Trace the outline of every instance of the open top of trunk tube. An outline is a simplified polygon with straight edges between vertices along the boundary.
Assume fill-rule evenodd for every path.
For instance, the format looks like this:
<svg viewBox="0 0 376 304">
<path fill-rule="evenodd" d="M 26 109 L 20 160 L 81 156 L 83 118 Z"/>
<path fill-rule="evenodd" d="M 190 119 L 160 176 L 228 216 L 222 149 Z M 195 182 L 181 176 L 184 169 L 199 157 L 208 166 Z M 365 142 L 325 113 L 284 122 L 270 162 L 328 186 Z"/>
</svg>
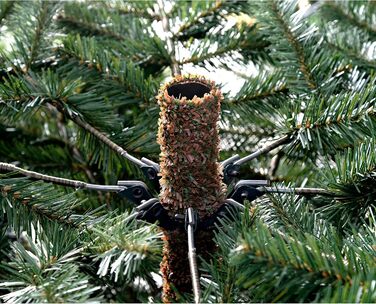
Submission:
<svg viewBox="0 0 376 304">
<path fill-rule="evenodd" d="M 195 95 L 199 98 L 203 98 L 206 93 L 210 93 L 210 87 L 204 84 L 197 82 L 193 82 L 195 81 L 189 82 L 190 81 L 187 82 L 177 83 L 170 86 L 167 90 L 169 96 L 173 96 L 176 98 L 180 99 L 184 97 L 188 99 L 193 99 Z"/>
</svg>

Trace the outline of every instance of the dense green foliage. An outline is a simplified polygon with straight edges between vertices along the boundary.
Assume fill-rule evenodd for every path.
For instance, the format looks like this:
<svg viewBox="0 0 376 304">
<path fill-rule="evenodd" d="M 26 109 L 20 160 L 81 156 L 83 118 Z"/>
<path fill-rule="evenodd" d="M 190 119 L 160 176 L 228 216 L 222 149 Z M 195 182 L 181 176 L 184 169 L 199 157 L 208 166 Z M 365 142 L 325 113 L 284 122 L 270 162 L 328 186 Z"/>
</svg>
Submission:
<svg viewBox="0 0 376 304">
<path fill-rule="evenodd" d="M 300 8 L 302 1 L 164 1 L 164 9 L 154 1 L 114 1 L 0 1 L 0 161 L 42 173 L 100 184 L 116 184 L 118 180 L 144 178 L 138 168 L 117 154 L 81 125 L 77 124 L 78 120 L 89 124 L 134 155 L 158 161 L 159 148 L 156 142 L 157 124 L 159 110 L 155 100 L 159 86 L 172 76 L 172 67 L 177 64 L 185 72 L 195 70 L 213 75 L 219 86 L 229 81 L 220 77 L 232 72 L 231 81 L 243 84 L 238 91 L 230 83 L 223 102 L 220 129 L 222 142 L 221 161 L 234 154 L 246 155 L 274 139 L 289 135 L 287 143 L 243 166 L 241 172 L 242 179 L 270 179 L 279 185 L 319 187 L 330 191 L 330 196 L 301 196 L 290 194 L 270 194 L 250 203 L 248 212 L 225 219 L 216 232 L 217 251 L 211 260 L 203 262 L 201 284 L 204 302 L 376 302 L 376 203 L 375 103 L 376 31 L 376 1 L 318 1 L 305 8 Z M 137 222 L 128 217 L 132 210 L 132 204 L 114 194 L 67 188 L 29 179 L 13 173 L 0 172 L 0 302 L 56 302 L 111 301 L 115 302 L 160 301 L 160 287 L 157 281 L 161 250 L 160 232 L 156 226 Z M 169 33 L 162 29 L 162 9 L 166 11 Z M 166 40 L 171 40 L 177 54 L 171 53 Z"/>
</svg>

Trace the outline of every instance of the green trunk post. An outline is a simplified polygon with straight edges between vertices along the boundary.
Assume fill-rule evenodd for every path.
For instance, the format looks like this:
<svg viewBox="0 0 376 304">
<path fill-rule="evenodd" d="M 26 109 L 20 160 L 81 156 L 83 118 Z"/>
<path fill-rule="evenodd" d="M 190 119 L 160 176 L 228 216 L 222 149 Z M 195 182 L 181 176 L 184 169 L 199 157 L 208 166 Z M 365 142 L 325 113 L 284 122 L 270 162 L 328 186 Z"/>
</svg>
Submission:
<svg viewBox="0 0 376 304">
<path fill-rule="evenodd" d="M 204 219 L 214 213 L 224 203 L 226 188 L 222 181 L 221 169 L 218 160 L 219 150 L 218 121 L 222 96 L 220 90 L 214 86 L 214 83 L 201 76 L 178 76 L 162 87 L 157 98 L 161 109 L 160 113 L 158 139 L 161 149 L 160 161 L 161 171 L 161 187 L 160 202 L 172 217 L 176 214 L 183 214 L 188 207 L 192 207 L 198 212 L 200 219 Z M 164 248 L 161 269 L 163 276 L 163 302 L 173 302 L 178 300 L 178 293 L 192 292 L 192 285 L 187 254 L 187 235 L 185 230 L 180 229 L 169 231 L 164 229 Z M 195 236 L 197 253 L 205 257 L 215 249 L 212 239 L 212 231 L 197 231 Z"/>
</svg>

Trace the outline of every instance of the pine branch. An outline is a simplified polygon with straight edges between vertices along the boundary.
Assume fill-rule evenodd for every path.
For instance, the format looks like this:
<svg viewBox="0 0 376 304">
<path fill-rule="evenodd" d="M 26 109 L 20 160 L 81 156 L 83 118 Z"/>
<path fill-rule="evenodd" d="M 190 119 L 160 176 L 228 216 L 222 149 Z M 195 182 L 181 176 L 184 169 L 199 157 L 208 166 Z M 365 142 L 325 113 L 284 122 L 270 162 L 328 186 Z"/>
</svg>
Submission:
<svg viewBox="0 0 376 304">
<path fill-rule="evenodd" d="M 107 220 L 98 225 L 90 227 L 90 235 L 93 240 L 89 245 L 88 250 L 91 254 L 95 253 L 96 257 L 95 260 L 100 261 L 97 272 L 98 277 L 109 276 L 113 281 L 130 282 L 137 276 L 146 278 L 149 273 L 157 270 L 160 262 L 162 249 L 161 233 L 156 226 L 152 226 L 139 223 L 133 219 L 126 212 L 121 215 Z"/>
<path fill-rule="evenodd" d="M 243 97 L 239 98 L 235 98 L 229 101 L 233 104 L 236 104 L 247 101 L 251 101 L 263 99 L 268 99 L 269 97 L 282 96 L 287 95 L 285 94 L 289 92 L 288 88 L 284 85 L 282 85 L 279 87 L 272 88 L 268 91 L 265 91 L 251 95 L 248 96 L 243 94 L 242 93 Z"/>
<path fill-rule="evenodd" d="M 232 303 L 251 302 L 251 299 L 241 292 L 236 282 L 238 277 L 238 267 L 230 260 L 230 254 L 239 246 L 238 241 L 243 231 L 252 230 L 259 212 L 255 212 L 255 208 L 251 208 L 245 207 L 251 211 L 249 212 L 240 213 L 230 209 L 227 217 L 220 219 L 220 223 L 215 231 L 215 235 L 214 240 L 218 247 L 211 260 L 201 260 L 202 270 L 206 275 L 201 278 L 201 285 L 203 288 L 203 293 L 202 303 Z"/>
<path fill-rule="evenodd" d="M 373 126 L 376 122 L 375 117 L 374 105 L 375 87 L 374 85 L 375 79 L 372 78 L 362 82 L 362 85 L 348 92 L 342 92 L 337 95 L 332 95 L 328 98 L 312 98 L 307 105 L 303 113 L 299 110 L 292 110 L 296 113 L 292 116 L 291 122 L 297 132 L 295 141 L 292 143 L 290 153 L 302 148 L 308 150 L 313 149 L 320 152 L 337 151 L 337 149 L 342 149 L 349 145 L 353 146 L 362 141 L 373 134 Z M 358 80 L 359 74 L 354 81 Z"/>
<path fill-rule="evenodd" d="M 99 44 L 118 59 L 122 57 L 131 62 L 146 69 L 155 69 L 160 70 L 170 63 L 169 58 L 166 54 L 165 44 L 159 39 L 159 34 L 155 33 L 152 22 L 149 18 L 140 18 L 138 19 L 133 16 L 124 16 L 118 10 L 108 7 L 117 6 L 133 10 L 146 12 L 154 10 L 151 3 L 143 1 L 138 4 L 136 2 L 120 3 L 122 2 L 112 3 L 96 2 L 88 6 L 84 4 L 75 2 L 66 2 L 64 6 L 64 15 L 62 15 L 59 24 L 63 25 L 65 30 L 69 34 L 76 33 L 93 38 Z M 86 25 L 78 27 L 75 23 L 82 23 Z M 74 22 L 72 25 L 68 22 Z"/>
<path fill-rule="evenodd" d="M 371 68 L 375 66 L 373 41 L 376 34 L 376 24 L 374 21 L 374 16 L 376 12 L 375 7 L 372 2 L 366 1 L 350 1 L 346 2 L 340 1 L 332 1 L 323 3 L 319 10 L 321 18 L 318 23 L 321 27 L 322 34 L 326 37 L 327 45 L 348 59 L 352 60 L 355 64 L 367 68 Z"/>
<path fill-rule="evenodd" d="M 347 23 L 342 25 L 344 26 L 353 25 L 369 33 L 372 37 L 376 37 L 376 27 L 372 26 L 372 16 L 374 12 L 375 14 L 375 9 L 372 9 L 370 4 L 366 2 L 362 3 L 346 2 L 341 2 L 329 1 L 324 4 L 320 9 L 324 14 L 331 19 L 336 19 L 342 20 Z M 363 8 L 364 12 L 365 13 L 359 14 L 361 8 Z M 360 20 L 358 14 L 362 16 L 364 20 Z"/>
<path fill-rule="evenodd" d="M 273 14 L 274 20 L 278 22 L 287 40 L 291 46 L 296 55 L 300 68 L 299 68 L 302 73 L 303 74 L 307 84 L 310 89 L 316 89 L 318 86 L 313 75 L 309 65 L 306 60 L 306 55 L 305 57 L 304 49 L 299 40 L 294 34 L 291 29 L 289 24 L 285 21 L 285 17 L 283 12 L 281 8 L 279 8 L 277 2 L 273 0 L 266 2 L 270 8 L 270 10 Z M 293 5 L 289 4 L 291 7 L 288 9 L 292 10 Z"/>
<path fill-rule="evenodd" d="M 134 121 L 134 126 L 128 128 L 122 132 L 113 137 L 115 141 L 125 146 L 130 150 L 136 153 L 140 153 L 155 157 L 155 161 L 158 161 L 159 157 L 158 157 L 160 150 L 159 146 L 156 142 L 156 136 L 158 123 L 159 113 L 159 108 L 154 106 L 150 108 L 145 108 Z"/>
<path fill-rule="evenodd" d="M 339 80 L 333 74 L 333 69 L 338 64 L 338 60 L 328 53 L 324 41 L 319 34 L 318 30 L 304 15 L 298 8 L 298 1 L 279 2 L 277 1 L 263 1 L 263 2 L 252 4 L 258 11 L 260 32 L 270 44 L 269 53 L 273 65 L 279 67 L 284 73 L 284 77 L 288 85 L 290 92 L 298 95 L 311 94 L 313 89 L 315 94 L 317 94 L 334 88 Z"/>
<path fill-rule="evenodd" d="M 226 57 L 232 58 L 234 60 L 239 61 L 239 54 L 242 54 L 244 58 L 243 61 L 251 60 L 255 61 L 258 59 L 267 57 L 265 49 L 269 44 L 258 32 L 257 26 L 240 25 L 239 27 L 233 28 L 225 31 L 224 29 L 216 29 L 216 33 L 211 33 L 200 39 L 193 42 L 193 47 L 191 48 L 189 57 L 180 61 L 179 64 L 184 64 L 191 63 L 196 64 L 203 63 L 207 64 L 212 59 L 217 58 L 225 62 Z M 223 63 L 224 67 L 227 64 Z"/>
<path fill-rule="evenodd" d="M 257 76 L 252 78 L 248 77 L 247 80 L 239 91 L 236 96 L 227 102 L 231 105 L 235 105 L 246 102 L 259 100 L 266 101 L 270 98 L 274 101 L 275 99 L 272 97 L 285 97 L 289 91 L 287 86 L 284 80 L 283 73 L 277 70 L 272 75 L 265 71 L 260 71 Z"/>
<path fill-rule="evenodd" d="M 94 136 L 100 141 L 106 145 L 111 149 L 121 156 L 141 167 L 145 166 L 145 165 L 142 161 L 131 155 L 125 150 L 107 137 L 105 134 L 99 131 L 86 122 L 81 119 L 81 118 L 77 116 L 69 117 L 79 126 L 81 127 Z"/>
<path fill-rule="evenodd" d="M 186 31 L 196 25 L 200 24 L 202 19 L 206 18 L 206 17 L 214 15 L 222 9 L 222 5 L 226 3 L 221 1 L 216 1 L 214 6 L 210 7 L 206 10 L 202 11 L 196 16 L 188 22 L 180 26 L 175 35 L 177 36 L 178 35 Z"/>
<path fill-rule="evenodd" d="M 243 133 L 249 132 L 248 136 L 241 136 L 227 139 L 233 143 L 229 145 L 235 145 L 240 149 L 240 151 L 250 153 L 255 147 L 255 145 L 259 145 L 260 141 L 269 140 L 279 135 L 281 130 L 284 130 L 284 117 L 278 112 L 276 113 L 275 108 L 284 100 L 276 95 L 274 100 L 255 100 L 249 103 L 246 102 L 233 105 L 229 102 L 223 102 L 222 107 L 222 112 L 221 121 L 223 124 L 223 129 L 240 135 Z M 250 145 L 243 146 L 235 142 L 239 139 L 250 143 Z"/>
<path fill-rule="evenodd" d="M 41 10 L 40 14 L 37 18 L 37 24 L 35 30 L 35 35 L 32 44 L 30 48 L 30 55 L 29 59 L 26 63 L 26 67 L 29 68 L 32 62 L 36 59 L 38 50 L 40 45 L 39 42 L 41 39 L 43 32 L 44 27 L 47 21 L 49 16 L 48 15 L 49 11 L 48 10 L 48 5 L 46 2 L 42 2 Z"/>
<path fill-rule="evenodd" d="M 7 17 L 12 11 L 14 5 L 14 1 L 1 1 L 0 6 L 0 25 L 2 25 L 3 20 L 7 18 Z"/>
<path fill-rule="evenodd" d="M 84 64 L 93 68 L 100 72 L 106 80 L 110 79 L 124 87 L 128 92 L 132 93 L 135 99 L 148 103 L 153 99 L 158 86 L 158 84 L 150 77 L 147 79 L 144 75 L 143 70 L 128 61 L 122 61 L 110 54 L 108 50 L 107 50 L 94 39 L 77 36 L 68 36 L 64 41 L 64 47 L 57 51 L 74 58 L 79 61 L 79 64 Z"/>
<path fill-rule="evenodd" d="M 159 15 L 148 13 L 150 12 L 144 11 L 139 11 L 134 9 L 120 8 L 116 8 L 116 10 L 119 14 L 126 15 L 133 15 L 139 18 L 147 18 L 151 20 L 161 21 L 161 17 Z"/>
<path fill-rule="evenodd" d="M 179 64 L 176 59 L 175 54 L 175 48 L 174 41 L 173 41 L 170 29 L 169 20 L 164 10 L 164 5 L 163 0 L 159 0 L 157 1 L 159 8 L 162 22 L 162 26 L 165 33 L 165 37 L 167 45 L 167 49 L 169 53 L 171 65 L 171 68 L 173 76 L 180 75 L 181 75 L 181 72 Z"/>
<path fill-rule="evenodd" d="M 23 243 L 15 242 L 11 245 L 12 250 L 9 254 L 10 262 L 1 264 L 0 268 L 6 275 L 6 279 L 0 283 L 0 288 L 8 292 L 0 297 L 5 303 L 19 303 L 27 301 L 44 302 L 73 302 L 100 301 L 102 297 L 95 297 L 95 293 L 97 293 L 101 286 L 95 286 L 89 282 L 89 277 L 80 272 L 78 258 L 82 250 L 82 246 L 78 243 L 79 235 L 75 230 L 65 228 L 65 234 L 57 224 L 38 224 L 31 232 L 32 237 L 26 236 Z"/>
<path fill-rule="evenodd" d="M 212 39 L 209 38 L 208 40 L 204 40 L 199 43 L 196 49 L 191 51 L 192 55 L 188 58 L 182 60 L 177 63 L 181 64 L 185 64 L 189 63 L 198 64 L 203 63 L 210 62 L 210 60 L 216 58 L 224 61 L 224 58 L 229 57 L 232 59 L 236 57 L 237 52 L 243 52 L 254 53 L 255 55 L 252 59 L 256 59 L 256 56 L 263 57 L 267 57 L 261 54 L 266 45 L 266 43 L 254 41 L 249 41 L 241 39 L 231 42 L 226 42 L 226 45 L 218 47 L 215 51 L 209 51 L 212 45 L 214 45 Z M 215 40 L 219 40 L 215 36 Z"/>
<path fill-rule="evenodd" d="M 292 192 L 283 194 L 280 193 L 276 194 L 270 194 L 258 200 L 257 205 L 257 212 L 258 216 L 270 229 L 284 231 L 287 229 L 292 229 L 299 232 L 312 234 L 319 238 L 326 238 L 332 227 L 324 220 L 326 215 L 317 213 L 312 207 L 309 198 L 303 197 L 299 195 L 296 195 Z"/>
<path fill-rule="evenodd" d="M 14 51 L 10 53 L 11 60 L 13 65 L 17 66 L 21 69 L 26 71 L 30 70 L 35 61 L 36 61 L 40 58 L 42 53 L 45 54 L 49 53 L 50 49 L 46 47 L 47 41 L 52 38 L 52 34 L 49 38 L 46 34 L 53 25 L 52 18 L 59 7 L 59 3 L 42 1 L 38 1 L 33 3 L 29 2 L 17 2 L 14 6 L 14 16 L 8 25 L 9 27 L 14 28 L 14 34 L 15 42 L 12 47 Z"/>
<path fill-rule="evenodd" d="M 359 225 L 372 214 L 375 207 L 376 193 L 376 159 L 374 151 L 376 147 L 374 138 L 369 138 L 356 147 L 347 149 L 342 153 L 338 153 L 335 158 L 336 162 L 336 167 L 325 172 L 327 188 L 331 191 L 337 194 L 335 200 L 326 200 L 316 203 L 320 208 L 321 211 L 341 228 L 351 225 Z"/>
<path fill-rule="evenodd" d="M 94 136 L 121 156 L 140 166 L 145 166 L 143 162 L 129 154 L 122 148 L 111 140 L 104 134 L 79 117 L 82 115 L 80 109 L 78 107 L 79 112 L 74 108 L 78 103 L 78 101 L 83 99 L 83 103 L 87 103 L 86 98 L 81 98 L 83 97 L 89 97 L 84 95 L 80 97 L 78 94 L 73 94 L 76 88 L 81 86 L 80 79 L 73 80 L 69 86 L 67 82 L 64 83 L 64 87 L 60 87 L 59 81 L 56 74 L 51 72 L 51 70 L 47 70 L 43 77 L 39 77 L 35 75 L 27 76 L 25 77 L 30 85 L 28 87 L 21 88 L 16 85 L 20 79 L 15 79 L 16 82 L 10 82 L 9 87 L 13 87 L 18 91 L 23 91 L 22 95 L 26 95 L 25 98 L 34 100 L 34 98 L 30 98 L 33 91 L 39 92 L 36 94 L 43 94 L 45 90 L 45 96 L 43 96 L 44 102 L 48 103 L 57 108 L 57 110 L 69 118 L 79 126 Z M 12 99 L 19 99 L 18 93 L 16 96 L 11 96 Z M 95 110 L 98 110 L 98 105 L 96 105 Z M 103 112 L 100 114 L 103 120 Z M 68 100 L 76 102 L 69 103 Z M 71 103 L 73 107 L 70 106 Z"/>
<path fill-rule="evenodd" d="M 363 66 L 372 68 L 376 67 L 376 60 L 368 57 L 364 52 L 363 45 L 363 39 L 358 39 L 358 32 L 346 32 L 344 33 L 338 33 L 333 37 L 326 38 L 326 44 L 330 47 L 344 56 L 352 60 L 357 64 Z M 350 41 L 347 41 L 349 36 L 350 34 L 354 38 Z"/>
<path fill-rule="evenodd" d="M 375 218 L 371 216 L 369 226 L 364 230 L 360 229 L 349 235 L 345 240 L 340 239 L 336 231 L 325 221 L 326 215 L 319 216 L 314 210 L 308 208 L 306 202 L 291 200 L 292 196 L 276 196 L 277 203 L 273 208 L 276 212 L 271 215 L 271 210 L 265 204 L 264 200 L 259 202 L 261 206 L 256 210 L 251 207 L 250 212 L 253 217 L 253 221 L 249 220 L 250 214 L 246 211 L 240 219 L 239 214 L 234 217 L 224 219 L 218 229 L 215 240 L 218 245 L 218 250 L 211 263 L 205 263 L 204 268 L 210 274 L 203 281 L 204 286 L 208 285 L 206 302 L 220 302 L 224 299 L 233 299 L 225 302 L 277 301 L 292 302 L 314 302 L 329 301 L 329 294 L 337 294 L 344 286 L 353 284 L 356 289 L 351 291 L 351 298 L 355 295 L 364 299 L 373 299 L 375 295 L 370 287 L 372 280 L 374 251 L 371 246 L 375 240 L 374 226 Z M 267 223 L 267 227 L 254 219 L 259 217 Z M 363 248 L 369 248 L 365 253 Z"/>
<path fill-rule="evenodd" d="M 4 208 L 0 211 L 0 215 L 5 216 L 10 222 L 9 224 L 19 233 L 24 230 L 29 231 L 33 221 L 44 220 L 55 222 L 71 227 L 77 227 L 94 223 L 99 219 L 97 211 L 92 212 L 93 216 L 89 213 L 82 215 L 75 214 L 74 209 L 84 202 L 79 200 L 72 194 L 67 194 L 57 190 L 49 184 L 43 183 L 41 181 L 33 182 L 24 178 L 8 178 L 6 176 L 0 179 L 1 193 L 0 201 Z"/>
<path fill-rule="evenodd" d="M 350 185 L 354 183 L 360 182 L 366 177 L 371 175 L 376 169 L 376 156 L 373 152 L 376 148 L 376 143 L 374 138 L 370 138 L 353 149 L 349 148 L 342 154 L 337 154 L 336 161 L 337 168 L 335 170 L 331 175 L 333 179 L 336 177 L 335 180 L 345 185 L 346 184 Z"/>
<path fill-rule="evenodd" d="M 128 15 L 133 16 L 140 18 L 148 18 L 146 19 L 161 21 L 160 16 L 156 14 L 153 10 L 154 1 L 136 1 L 126 2 L 116 1 L 115 3 L 109 2 L 103 3 L 108 10 L 113 10 L 122 15 L 126 15 L 128 18 Z"/>
<path fill-rule="evenodd" d="M 325 295 L 322 299 L 322 303 L 342 303 L 344 302 L 353 303 L 357 302 L 362 303 L 372 303 L 376 301 L 376 296 L 375 298 L 376 290 L 376 286 L 372 283 L 372 279 L 376 276 L 375 272 L 371 270 L 368 276 L 365 281 L 362 278 L 362 276 L 354 276 L 350 282 L 338 281 L 336 288 L 325 288 Z"/>
<path fill-rule="evenodd" d="M 95 179 L 92 173 L 93 168 L 88 165 L 87 160 L 77 148 L 74 143 L 70 141 L 68 137 L 72 128 L 67 128 L 59 119 L 57 115 L 50 118 L 53 121 L 58 120 L 56 124 L 51 123 L 52 133 L 58 128 L 59 133 L 55 137 L 54 134 L 49 135 L 41 133 L 41 129 L 31 130 L 26 126 L 17 124 L 13 124 L 6 126 L 0 124 L 0 157 L 2 161 L 10 163 L 15 162 L 22 164 L 27 164 L 31 168 L 36 168 L 41 169 L 45 172 L 55 172 L 57 171 L 67 173 L 68 175 L 78 171 L 80 176 L 87 177 L 91 183 L 96 183 Z M 51 107 L 58 114 L 57 110 Z"/>
<path fill-rule="evenodd" d="M 336 288 L 339 282 L 350 283 L 353 278 L 359 276 L 366 285 L 368 274 L 373 269 L 374 257 L 365 252 L 361 253 L 353 246 L 347 246 L 341 248 L 335 233 L 331 230 L 331 237 L 327 239 L 319 239 L 312 235 L 303 234 L 289 230 L 288 234 L 280 232 L 271 232 L 264 225 L 260 224 L 254 230 L 247 233 L 242 243 L 233 254 L 232 262 L 238 267 L 237 284 L 242 287 L 245 292 L 251 292 L 254 300 L 275 301 L 300 301 L 305 302 L 322 297 L 326 288 Z M 263 280 L 268 280 L 268 284 L 264 284 Z"/>
<path fill-rule="evenodd" d="M 106 1 L 108 2 L 92 2 L 88 5 L 84 3 L 74 2 L 65 2 L 63 11 L 57 18 L 57 23 L 69 33 L 74 32 L 89 36 L 93 36 L 99 40 L 103 40 L 104 39 L 107 44 L 113 44 L 114 41 L 118 41 L 123 42 L 132 37 L 134 30 L 134 16 L 129 16 L 125 17 L 115 8 L 113 6 L 130 8 L 132 5 L 134 10 L 136 8 L 130 3 L 116 3 Z M 144 9 L 147 9 L 145 5 Z"/>
<path fill-rule="evenodd" d="M 110 39 L 114 39 L 118 41 L 123 41 L 127 38 L 126 37 L 122 35 L 108 29 L 98 26 L 97 24 L 91 23 L 86 22 L 78 20 L 74 17 L 59 15 L 57 18 L 58 22 L 63 26 L 67 26 L 75 29 L 79 29 L 80 32 L 84 32 L 91 35 L 96 36 L 100 36 L 105 37 Z"/>
<path fill-rule="evenodd" d="M 255 130 L 265 131 L 264 137 L 274 137 L 280 130 L 284 128 L 284 123 L 285 119 L 281 110 L 289 104 L 292 96 L 286 82 L 283 71 L 277 70 L 272 73 L 264 71 L 260 71 L 258 75 L 247 79 L 239 91 L 234 97 L 226 98 L 222 104 L 222 109 L 223 113 L 222 118 L 229 127 L 235 130 L 243 129 L 252 130 L 251 137 Z M 254 148 L 251 146 L 244 147 L 249 151 Z M 238 123 L 241 121 L 249 121 L 248 125 L 244 125 L 244 122 Z M 256 142 L 261 140 L 263 137 L 256 137 Z M 229 110 L 231 115 L 225 115 Z"/>
<path fill-rule="evenodd" d="M 219 25 L 229 16 L 232 14 L 238 14 L 245 13 L 248 7 L 248 3 L 245 1 L 224 1 L 220 0 L 216 1 L 197 2 L 193 5 L 189 3 L 185 4 L 181 3 L 175 5 L 169 14 L 181 16 L 181 19 L 187 19 L 187 21 L 181 25 L 175 33 L 173 37 L 179 40 L 186 40 L 192 37 L 200 39 L 204 37 L 207 32 Z"/>
<path fill-rule="evenodd" d="M 207 52 L 209 53 L 193 56 L 178 62 L 180 64 L 186 64 L 190 63 L 197 64 L 216 57 L 235 51 L 238 47 L 242 49 L 242 45 L 247 45 L 244 43 L 240 43 L 240 45 L 228 45 L 222 48 L 218 48 L 216 51 L 212 52 Z M 209 46 L 205 46 L 206 49 Z M 202 45 L 200 45 L 201 49 Z"/>
</svg>

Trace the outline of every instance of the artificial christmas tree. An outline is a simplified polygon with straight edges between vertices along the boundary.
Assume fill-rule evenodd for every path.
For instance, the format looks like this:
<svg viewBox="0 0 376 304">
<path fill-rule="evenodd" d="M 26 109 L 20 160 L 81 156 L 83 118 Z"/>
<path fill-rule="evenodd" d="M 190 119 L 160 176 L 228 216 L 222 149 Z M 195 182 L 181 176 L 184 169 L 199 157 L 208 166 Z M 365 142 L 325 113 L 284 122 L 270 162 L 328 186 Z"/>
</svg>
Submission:
<svg viewBox="0 0 376 304">
<path fill-rule="evenodd" d="M 219 122 L 220 152 L 216 160 L 218 138 L 213 130 L 219 109 L 215 108 L 208 116 L 208 133 L 198 132 L 203 137 L 208 136 L 207 148 L 212 158 L 212 169 L 205 172 L 213 181 L 199 180 L 198 202 L 186 204 L 195 208 L 213 203 L 213 209 L 198 210 L 201 218 L 215 216 L 213 237 L 208 237 L 209 253 L 198 258 L 202 302 L 375 302 L 375 166 L 375 27 L 376 5 L 371 1 L 166 1 L 105 1 L 101 2 L 5 1 L 0 2 L 1 47 L 0 74 L 0 298 L 6 302 L 75 302 L 96 301 L 131 302 L 162 301 L 160 268 L 163 252 L 162 229 L 177 224 L 173 213 L 183 213 L 186 208 L 174 201 L 179 195 L 167 193 L 165 169 L 173 173 L 177 166 L 166 167 L 168 155 L 158 164 L 161 151 L 172 157 L 172 150 L 160 150 L 157 140 L 159 107 L 156 100 L 159 87 L 178 75 L 203 74 L 214 80 L 223 93 Z M 194 301 L 188 280 L 179 292 L 170 282 L 165 287 L 164 300 Z M 179 130 L 179 118 L 166 113 L 166 122 L 162 128 Z M 188 246 L 175 261 L 164 258 L 164 265 L 188 262 Z M 221 199 L 238 207 L 217 214 Z M 183 158 L 204 164 L 204 159 L 189 153 Z M 171 140 L 160 130 L 158 141 L 163 144 Z M 163 177 L 160 201 L 158 175 L 160 169 Z M 187 136 L 181 138 L 183 146 L 191 142 Z M 186 246 L 187 240 L 178 238 L 175 242 Z M 228 188 L 222 187 L 221 170 Z M 191 200 L 183 191 L 184 203 Z M 185 151 L 202 149 L 193 145 Z M 196 248 L 204 247 L 196 238 Z M 134 182 L 143 179 L 146 184 Z"/>
</svg>

